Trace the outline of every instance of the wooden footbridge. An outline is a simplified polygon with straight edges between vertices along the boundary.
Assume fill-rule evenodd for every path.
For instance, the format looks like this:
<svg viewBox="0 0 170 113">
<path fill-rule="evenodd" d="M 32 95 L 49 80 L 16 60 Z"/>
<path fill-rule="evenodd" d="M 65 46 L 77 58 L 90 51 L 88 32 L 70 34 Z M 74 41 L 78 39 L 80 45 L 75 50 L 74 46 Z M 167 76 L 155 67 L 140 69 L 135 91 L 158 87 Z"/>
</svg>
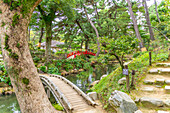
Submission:
<svg viewBox="0 0 170 113">
<path fill-rule="evenodd" d="M 40 78 L 45 88 L 48 88 L 51 93 L 52 93 L 56 100 L 60 102 L 60 103 L 64 108 L 66 112 L 67 113 L 76 113 L 88 110 L 96 109 L 95 108 L 96 103 L 93 101 L 92 101 L 90 97 L 89 97 L 75 85 L 71 82 L 62 76 L 49 74 L 48 76 L 42 75 L 40 75 Z M 47 96 L 49 92 L 47 90 Z"/>
</svg>

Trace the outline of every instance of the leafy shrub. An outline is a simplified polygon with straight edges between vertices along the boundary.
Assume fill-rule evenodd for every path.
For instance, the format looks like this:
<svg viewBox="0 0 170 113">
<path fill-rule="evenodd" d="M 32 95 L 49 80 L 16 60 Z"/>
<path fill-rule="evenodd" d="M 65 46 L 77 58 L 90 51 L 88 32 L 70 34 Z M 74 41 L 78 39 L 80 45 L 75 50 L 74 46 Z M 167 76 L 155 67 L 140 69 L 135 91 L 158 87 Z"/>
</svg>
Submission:
<svg viewBox="0 0 170 113">
<path fill-rule="evenodd" d="M 40 70 L 46 73 L 47 71 L 46 66 L 42 66 L 41 65 Z"/>
<path fill-rule="evenodd" d="M 57 104 L 52 104 L 55 109 L 61 111 L 65 110 L 64 109 L 61 105 Z"/>
</svg>

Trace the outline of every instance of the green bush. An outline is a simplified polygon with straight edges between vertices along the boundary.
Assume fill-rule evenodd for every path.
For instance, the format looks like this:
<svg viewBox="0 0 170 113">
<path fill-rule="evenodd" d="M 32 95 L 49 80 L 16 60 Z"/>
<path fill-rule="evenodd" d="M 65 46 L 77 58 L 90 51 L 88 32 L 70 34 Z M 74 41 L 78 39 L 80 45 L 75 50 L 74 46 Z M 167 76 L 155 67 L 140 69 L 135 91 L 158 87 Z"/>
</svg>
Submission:
<svg viewBox="0 0 170 113">
<path fill-rule="evenodd" d="M 41 65 L 40 70 L 46 73 L 47 71 L 46 66 L 42 66 Z"/>
<path fill-rule="evenodd" d="M 65 110 L 64 109 L 61 105 L 57 104 L 52 104 L 55 109 L 61 111 Z"/>
</svg>

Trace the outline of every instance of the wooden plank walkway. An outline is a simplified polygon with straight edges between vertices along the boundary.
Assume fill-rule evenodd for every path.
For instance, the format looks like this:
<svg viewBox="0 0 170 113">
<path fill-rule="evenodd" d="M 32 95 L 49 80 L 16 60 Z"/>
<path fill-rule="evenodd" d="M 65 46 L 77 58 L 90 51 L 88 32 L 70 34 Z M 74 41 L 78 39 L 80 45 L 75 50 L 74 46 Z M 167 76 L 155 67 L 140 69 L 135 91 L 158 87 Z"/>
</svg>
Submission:
<svg viewBox="0 0 170 113">
<path fill-rule="evenodd" d="M 71 110 L 66 110 L 67 112 L 76 113 L 82 113 L 88 111 L 92 111 L 92 112 L 87 112 L 90 113 L 96 113 L 94 112 L 93 111 L 97 109 L 93 106 L 95 106 L 95 102 L 94 102 L 76 86 L 66 79 L 62 77 L 57 75 L 58 76 L 51 75 L 53 76 L 49 75 L 46 75 L 45 78 L 49 80 L 45 81 L 49 83 L 47 84 L 53 84 L 50 86 L 48 86 L 52 88 L 50 89 L 55 89 L 54 86 L 57 88 L 60 93 L 57 92 L 57 90 L 53 90 L 53 93 L 58 94 L 57 98 L 58 97 L 64 96 L 62 98 L 64 97 L 66 101 L 67 102 L 62 102 L 62 104 L 64 104 L 64 106 L 68 106 L 66 105 L 65 104 L 67 104 L 68 103 L 70 107 L 74 110 L 70 111 Z M 39 77 L 42 79 L 45 77 L 41 76 Z M 61 98 L 60 101 L 62 100 Z M 68 107 L 64 107 L 66 108 Z M 62 95 L 59 95 L 60 94 Z"/>
<path fill-rule="evenodd" d="M 58 87 L 63 94 L 64 94 L 68 101 L 71 105 L 73 108 L 73 113 L 76 112 L 82 111 L 84 110 L 93 109 L 93 107 L 87 104 L 87 103 L 83 98 L 83 97 L 78 94 L 71 86 L 65 83 L 65 82 L 58 78 L 54 77 L 50 77 L 50 78 L 54 84 Z"/>
</svg>

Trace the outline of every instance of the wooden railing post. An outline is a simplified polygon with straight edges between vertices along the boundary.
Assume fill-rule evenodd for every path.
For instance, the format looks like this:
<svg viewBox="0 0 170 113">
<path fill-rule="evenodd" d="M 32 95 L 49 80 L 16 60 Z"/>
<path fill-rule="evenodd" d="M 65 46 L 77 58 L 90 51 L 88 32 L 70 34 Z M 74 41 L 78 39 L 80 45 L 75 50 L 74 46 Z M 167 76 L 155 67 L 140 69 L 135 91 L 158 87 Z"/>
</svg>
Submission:
<svg viewBox="0 0 170 113">
<path fill-rule="evenodd" d="M 131 87 L 134 87 L 135 75 L 135 70 L 132 70 L 132 76 L 131 83 Z"/>
<path fill-rule="evenodd" d="M 149 64 L 151 67 L 152 63 L 152 61 L 151 63 L 152 59 L 151 52 L 149 52 Z"/>
</svg>

